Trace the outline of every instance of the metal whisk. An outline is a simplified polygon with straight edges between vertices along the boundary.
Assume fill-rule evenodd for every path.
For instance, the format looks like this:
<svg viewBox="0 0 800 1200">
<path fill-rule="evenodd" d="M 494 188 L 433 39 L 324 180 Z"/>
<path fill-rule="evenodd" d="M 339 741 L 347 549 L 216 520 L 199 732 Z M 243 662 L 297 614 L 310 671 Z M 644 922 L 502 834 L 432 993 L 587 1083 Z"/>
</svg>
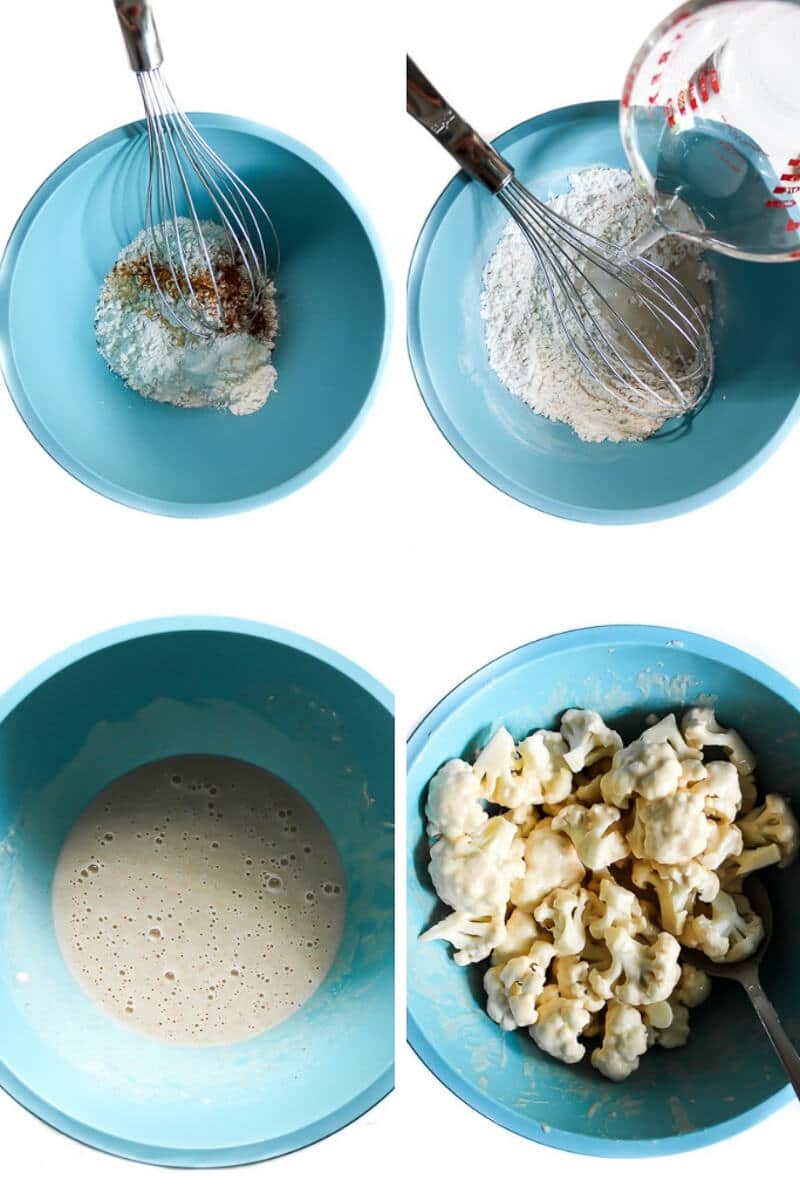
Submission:
<svg viewBox="0 0 800 1200">
<path fill-rule="evenodd" d="M 554 212 L 519 182 L 511 165 L 450 107 L 412 60 L 407 57 L 407 110 L 455 159 L 465 172 L 498 198 L 521 230 L 541 271 L 562 333 L 589 378 L 608 396 L 630 410 L 665 416 L 683 414 L 707 393 L 713 375 L 713 351 L 707 320 L 691 293 L 663 267 L 584 232 Z M 632 316 L 647 313 L 647 337 L 632 324 Z"/>
<path fill-rule="evenodd" d="M 226 329 L 224 292 L 202 224 L 203 218 L 212 220 L 224 228 L 232 260 L 240 268 L 255 311 L 270 272 L 274 275 L 278 265 L 278 242 L 269 214 L 253 192 L 213 150 L 178 106 L 161 71 L 163 54 L 149 3 L 113 0 L 131 66 L 136 75 L 145 109 L 149 149 L 149 171 L 145 199 L 146 252 L 151 277 L 167 319 L 198 337 L 207 338 Z M 189 265 L 189 227 L 203 264 L 202 281 L 193 277 Z M 262 222 L 272 249 L 272 260 L 268 254 Z M 181 226 L 181 216 L 189 220 L 190 226 Z M 208 218 L 199 215 L 210 208 Z"/>
</svg>

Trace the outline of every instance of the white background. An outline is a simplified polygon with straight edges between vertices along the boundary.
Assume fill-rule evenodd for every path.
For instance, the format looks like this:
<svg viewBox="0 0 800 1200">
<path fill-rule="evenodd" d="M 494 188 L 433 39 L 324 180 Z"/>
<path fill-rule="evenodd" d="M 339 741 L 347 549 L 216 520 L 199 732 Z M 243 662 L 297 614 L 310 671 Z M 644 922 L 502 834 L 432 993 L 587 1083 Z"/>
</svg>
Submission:
<svg viewBox="0 0 800 1200">
<path fill-rule="evenodd" d="M 396 296 L 393 353 L 376 402 L 357 438 L 333 466 L 299 493 L 254 514 L 185 523 L 130 511 L 94 495 L 62 472 L 34 443 L 5 394 L 0 399 L 0 510 L 3 514 L 0 691 L 48 655 L 84 636 L 130 620 L 181 612 L 222 613 L 282 624 L 327 643 L 367 668 L 397 692 L 399 741 L 448 688 L 493 656 L 540 635 L 587 624 L 636 621 L 672 625 L 722 637 L 800 679 L 800 651 L 794 623 L 798 431 L 743 487 L 700 512 L 642 528 L 598 528 L 568 524 L 528 510 L 488 486 L 448 448 L 419 400 L 404 350 L 403 293 L 408 262 L 419 227 L 452 169 L 444 153 L 403 114 L 403 51 L 408 48 L 449 97 L 490 136 L 536 113 L 571 102 L 617 96 L 629 59 L 670 0 L 562 0 L 557 4 L 515 0 L 422 0 L 273 3 L 160 0 L 156 10 L 166 54 L 166 74 L 184 107 L 231 112 L 268 123 L 311 145 L 344 175 L 375 219 L 390 266 Z M 773 1176 L 794 1180 L 800 1109 L 789 1108 L 731 1143 L 656 1163 L 589 1160 L 549 1151 L 498 1129 L 454 1099 L 399 1042 L 397 1092 L 368 1116 L 328 1141 L 286 1159 L 229 1174 L 171 1172 L 119 1162 L 57 1136 L 0 1093 L 0 1195 L 113 1191 L 116 1196 L 210 1196 L 223 1183 L 246 1197 L 277 1189 L 347 1197 L 420 1188 L 463 1192 L 621 1189 L 659 1200 L 689 1186 L 705 1190 L 735 1178 L 743 1191 Z M 6 234 L 35 187 L 70 152 L 107 129 L 138 116 L 138 92 L 127 68 L 110 1 L 92 5 L 43 0 L 2 8 L 3 71 L 0 75 L 4 176 L 0 197 L 0 235 Z M 398 861 L 406 843 L 401 821 L 398 831 Z"/>
</svg>

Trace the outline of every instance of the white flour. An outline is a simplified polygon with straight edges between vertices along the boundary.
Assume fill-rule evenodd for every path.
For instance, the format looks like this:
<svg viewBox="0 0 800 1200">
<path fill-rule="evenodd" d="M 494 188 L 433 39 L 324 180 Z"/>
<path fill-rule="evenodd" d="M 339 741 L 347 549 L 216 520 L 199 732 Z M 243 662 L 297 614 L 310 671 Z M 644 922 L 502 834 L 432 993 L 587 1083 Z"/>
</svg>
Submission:
<svg viewBox="0 0 800 1200">
<path fill-rule="evenodd" d="M 227 280 L 224 311 L 229 331 L 203 341 L 163 317 L 147 260 L 145 230 L 121 252 L 101 289 L 96 315 L 97 346 L 109 366 L 126 384 L 146 398 L 183 407 L 217 406 L 241 416 L 261 409 L 276 386 L 277 373 L 271 361 L 277 327 L 274 285 L 269 281 L 257 310 L 252 309 L 249 281 L 232 258 L 224 229 L 215 223 L 204 220 L 202 227 L 217 277 Z M 191 281 L 213 317 L 217 312 L 207 270 L 192 223 L 185 218 L 178 219 Z"/>
<path fill-rule="evenodd" d="M 664 415 L 636 413 L 615 402 L 587 377 L 564 337 L 536 259 L 513 220 L 506 227 L 485 268 L 481 309 L 490 364 L 507 389 L 549 420 L 567 422 L 585 442 L 641 440 L 655 432 L 667 419 Z M 547 202 L 551 208 L 579 228 L 623 247 L 652 226 L 652 216 L 646 200 L 628 171 L 595 166 L 569 176 L 571 190 Z M 697 247 L 681 239 L 667 238 L 658 242 L 647 256 L 677 276 L 701 304 L 710 318 L 710 296 L 706 282 L 712 277 Z"/>
</svg>

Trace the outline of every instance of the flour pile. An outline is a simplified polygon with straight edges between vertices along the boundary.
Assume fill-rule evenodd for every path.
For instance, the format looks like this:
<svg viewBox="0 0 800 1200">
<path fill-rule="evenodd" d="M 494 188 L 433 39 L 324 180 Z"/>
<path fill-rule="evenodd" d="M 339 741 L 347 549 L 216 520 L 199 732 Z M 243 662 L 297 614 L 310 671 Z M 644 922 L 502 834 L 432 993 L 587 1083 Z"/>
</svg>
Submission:
<svg viewBox="0 0 800 1200">
<path fill-rule="evenodd" d="M 220 295 L 225 330 L 202 340 L 165 317 L 147 257 L 148 233 L 144 230 L 121 252 L 103 284 L 97 306 L 95 324 L 98 349 L 110 367 L 131 388 L 149 399 L 189 408 L 212 406 L 243 416 L 260 410 L 276 387 L 277 373 L 271 359 L 278 327 L 274 285 L 267 281 L 254 307 L 250 282 L 241 261 L 232 254 L 225 230 L 215 222 L 203 221 L 201 225 Z M 211 322 L 218 320 L 217 300 L 199 239 L 191 220 L 178 218 L 179 234 L 192 288 Z M 167 265 L 156 263 L 159 285 L 173 302 L 178 296 Z"/>
<path fill-rule="evenodd" d="M 583 441 L 640 441 L 650 436 L 673 414 L 660 410 L 640 413 L 617 402 L 587 375 L 567 342 L 548 291 L 544 275 L 516 223 L 509 221 L 484 270 L 481 310 L 490 365 L 506 388 L 547 419 L 569 423 Z M 570 191 L 549 201 L 549 207 L 576 226 L 621 248 L 652 227 L 653 220 L 646 198 L 627 171 L 596 166 L 569 176 Z M 710 272 L 697 247 L 679 238 L 662 238 L 646 256 L 675 276 L 691 293 L 709 320 L 711 315 Z M 686 412 L 696 403 L 698 396 L 688 396 Z"/>
</svg>

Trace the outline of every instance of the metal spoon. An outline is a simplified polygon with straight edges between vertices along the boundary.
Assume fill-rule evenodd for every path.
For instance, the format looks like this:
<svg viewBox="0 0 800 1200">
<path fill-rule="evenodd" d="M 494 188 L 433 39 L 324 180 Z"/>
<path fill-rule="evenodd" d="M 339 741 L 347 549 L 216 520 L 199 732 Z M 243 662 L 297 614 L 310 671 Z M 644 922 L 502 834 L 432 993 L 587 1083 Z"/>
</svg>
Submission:
<svg viewBox="0 0 800 1200">
<path fill-rule="evenodd" d="M 760 982 L 759 967 L 771 939 L 773 928 L 772 906 L 764 886 L 757 879 L 749 879 L 747 889 L 747 894 L 754 910 L 761 919 L 764 927 L 764 937 L 756 953 L 748 959 L 735 963 L 714 962 L 698 951 L 683 949 L 681 959 L 712 976 L 735 980 L 742 985 L 757 1014 L 775 1052 L 781 1061 L 797 1096 L 800 1101 L 800 1055 L 784 1030 L 778 1015 L 765 993 Z"/>
</svg>

